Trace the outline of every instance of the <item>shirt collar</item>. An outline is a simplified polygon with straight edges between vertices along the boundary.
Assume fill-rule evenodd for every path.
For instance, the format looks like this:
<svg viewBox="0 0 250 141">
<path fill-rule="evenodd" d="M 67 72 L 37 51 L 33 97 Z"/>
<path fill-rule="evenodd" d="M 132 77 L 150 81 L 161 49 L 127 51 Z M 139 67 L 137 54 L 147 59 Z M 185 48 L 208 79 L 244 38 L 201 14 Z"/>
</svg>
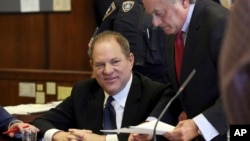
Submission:
<svg viewBox="0 0 250 141">
<path fill-rule="evenodd" d="M 188 29 L 191 19 L 195 4 L 193 3 L 191 4 L 190 5 L 188 10 L 188 14 L 185 22 L 182 28 L 182 31 L 186 34 L 188 30 Z"/>
</svg>

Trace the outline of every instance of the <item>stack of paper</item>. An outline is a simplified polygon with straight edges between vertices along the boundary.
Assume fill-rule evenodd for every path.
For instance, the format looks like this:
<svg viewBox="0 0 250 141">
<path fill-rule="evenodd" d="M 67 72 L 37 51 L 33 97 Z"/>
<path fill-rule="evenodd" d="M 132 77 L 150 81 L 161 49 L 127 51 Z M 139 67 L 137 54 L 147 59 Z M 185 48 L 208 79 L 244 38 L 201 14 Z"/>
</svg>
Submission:
<svg viewBox="0 0 250 141">
<path fill-rule="evenodd" d="M 58 102 L 53 102 L 46 104 L 23 104 L 15 106 L 6 106 L 3 108 L 11 114 L 32 114 L 36 113 L 45 112 L 58 105 L 61 101 L 56 101 Z"/>
</svg>

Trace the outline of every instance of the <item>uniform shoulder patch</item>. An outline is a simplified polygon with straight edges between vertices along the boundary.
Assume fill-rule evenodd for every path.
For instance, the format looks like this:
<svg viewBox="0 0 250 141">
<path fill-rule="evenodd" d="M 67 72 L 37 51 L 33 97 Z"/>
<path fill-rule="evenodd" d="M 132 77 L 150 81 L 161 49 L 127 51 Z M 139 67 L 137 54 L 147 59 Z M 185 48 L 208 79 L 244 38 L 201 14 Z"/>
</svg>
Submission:
<svg viewBox="0 0 250 141">
<path fill-rule="evenodd" d="M 133 7 L 135 3 L 134 1 L 124 1 L 122 5 L 122 8 L 123 12 L 127 12 L 131 10 Z"/>
<path fill-rule="evenodd" d="M 114 2 L 112 2 L 110 6 L 108 8 L 102 20 L 103 20 L 107 17 L 117 8 Z"/>
</svg>

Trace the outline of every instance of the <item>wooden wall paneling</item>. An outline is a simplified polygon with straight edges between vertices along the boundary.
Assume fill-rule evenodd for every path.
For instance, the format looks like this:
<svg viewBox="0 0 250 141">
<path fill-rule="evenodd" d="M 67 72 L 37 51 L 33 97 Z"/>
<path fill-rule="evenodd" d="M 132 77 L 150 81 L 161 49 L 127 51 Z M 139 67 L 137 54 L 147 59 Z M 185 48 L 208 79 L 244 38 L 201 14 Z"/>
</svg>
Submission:
<svg viewBox="0 0 250 141">
<path fill-rule="evenodd" d="M 75 70 L 79 70 L 90 71 L 91 69 L 89 63 L 89 59 L 87 55 L 88 43 L 96 26 L 95 15 L 93 7 L 93 0 L 72 0 L 72 8 L 71 12 L 67 13 L 51 13 L 49 16 L 49 32 L 50 40 L 49 57 L 50 61 L 49 68 L 52 69 Z"/>
<path fill-rule="evenodd" d="M 0 42 L 0 68 L 28 68 L 32 69 L 37 68 L 46 68 L 47 64 L 46 59 L 47 58 L 45 41 L 46 29 L 44 22 L 45 18 L 43 14 L 36 14 L 0 14 L 0 31 L 1 35 Z"/>
<path fill-rule="evenodd" d="M 4 106 L 7 105 L 12 105 L 26 103 L 34 103 L 35 98 L 21 97 L 18 96 L 18 86 L 19 82 L 26 82 L 45 83 L 48 81 L 54 81 L 59 84 L 64 86 L 72 85 L 77 81 L 90 78 L 91 68 L 89 64 L 89 59 L 87 55 L 88 43 L 95 29 L 96 25 L 93 1 L 77 0 L 72 0 L 72 7 L 70 12 L 49 12 L 27 13 L 0 13 L 0 34 L 1 32 L 0 44 L 0 104 Z M 55 96 L 46 95 L 46 102 L 57 99 Z M 35 69 L 42 69 L 40 70 L 33 70 Z"/>
<path fill-rule="evenodd" d="M 91 74 L 90 72 L 78 71 L 67 71 L 51 70 L 47 70 L 19 69 L 0 69 L 0 105 L 4 106 L 13 105 L 32 103 L 35 103 L 35 99 L 33 96 L 32 98 L 28 97 L 19 97 L 19 83 L 22 82 L 29 82 L 37 84 L 43 84 L 44 86 L 44 91 L 46 94 L 46 83 L 49 82 L 54 82 L 56 83 L 56 87 L 59 86 L 63 86 L 72 87 L 74 83 L 78 81 L 85 80 L 90 78 Z M 44 101 L 49 102 L 57 100 L 57 95 L 49 95 L 45 94 L 46 96 Z"/>
</svg>

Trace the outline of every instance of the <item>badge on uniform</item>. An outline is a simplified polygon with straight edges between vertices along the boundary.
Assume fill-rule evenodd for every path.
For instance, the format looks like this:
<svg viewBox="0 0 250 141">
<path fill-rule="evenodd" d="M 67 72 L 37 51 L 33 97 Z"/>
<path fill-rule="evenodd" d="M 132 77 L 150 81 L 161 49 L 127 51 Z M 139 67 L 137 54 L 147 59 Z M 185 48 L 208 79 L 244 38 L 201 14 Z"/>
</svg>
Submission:
<svg viewBox="0 0 250 141">
<path fill-rule="evenodd" d="M 112 2 L 110 6 L 108 8 L 102 20 L 103 20 L 111 14 L 116 8 L 116 6 L 114 2 Z"/>
<path fill-rule="evenodd" d="M 135 2 L 133 1 L 124 1 L 122 5 L 122 8 L 123 12 L 127 12 L 131 10 L 133 7 Z"/>
</svg>

